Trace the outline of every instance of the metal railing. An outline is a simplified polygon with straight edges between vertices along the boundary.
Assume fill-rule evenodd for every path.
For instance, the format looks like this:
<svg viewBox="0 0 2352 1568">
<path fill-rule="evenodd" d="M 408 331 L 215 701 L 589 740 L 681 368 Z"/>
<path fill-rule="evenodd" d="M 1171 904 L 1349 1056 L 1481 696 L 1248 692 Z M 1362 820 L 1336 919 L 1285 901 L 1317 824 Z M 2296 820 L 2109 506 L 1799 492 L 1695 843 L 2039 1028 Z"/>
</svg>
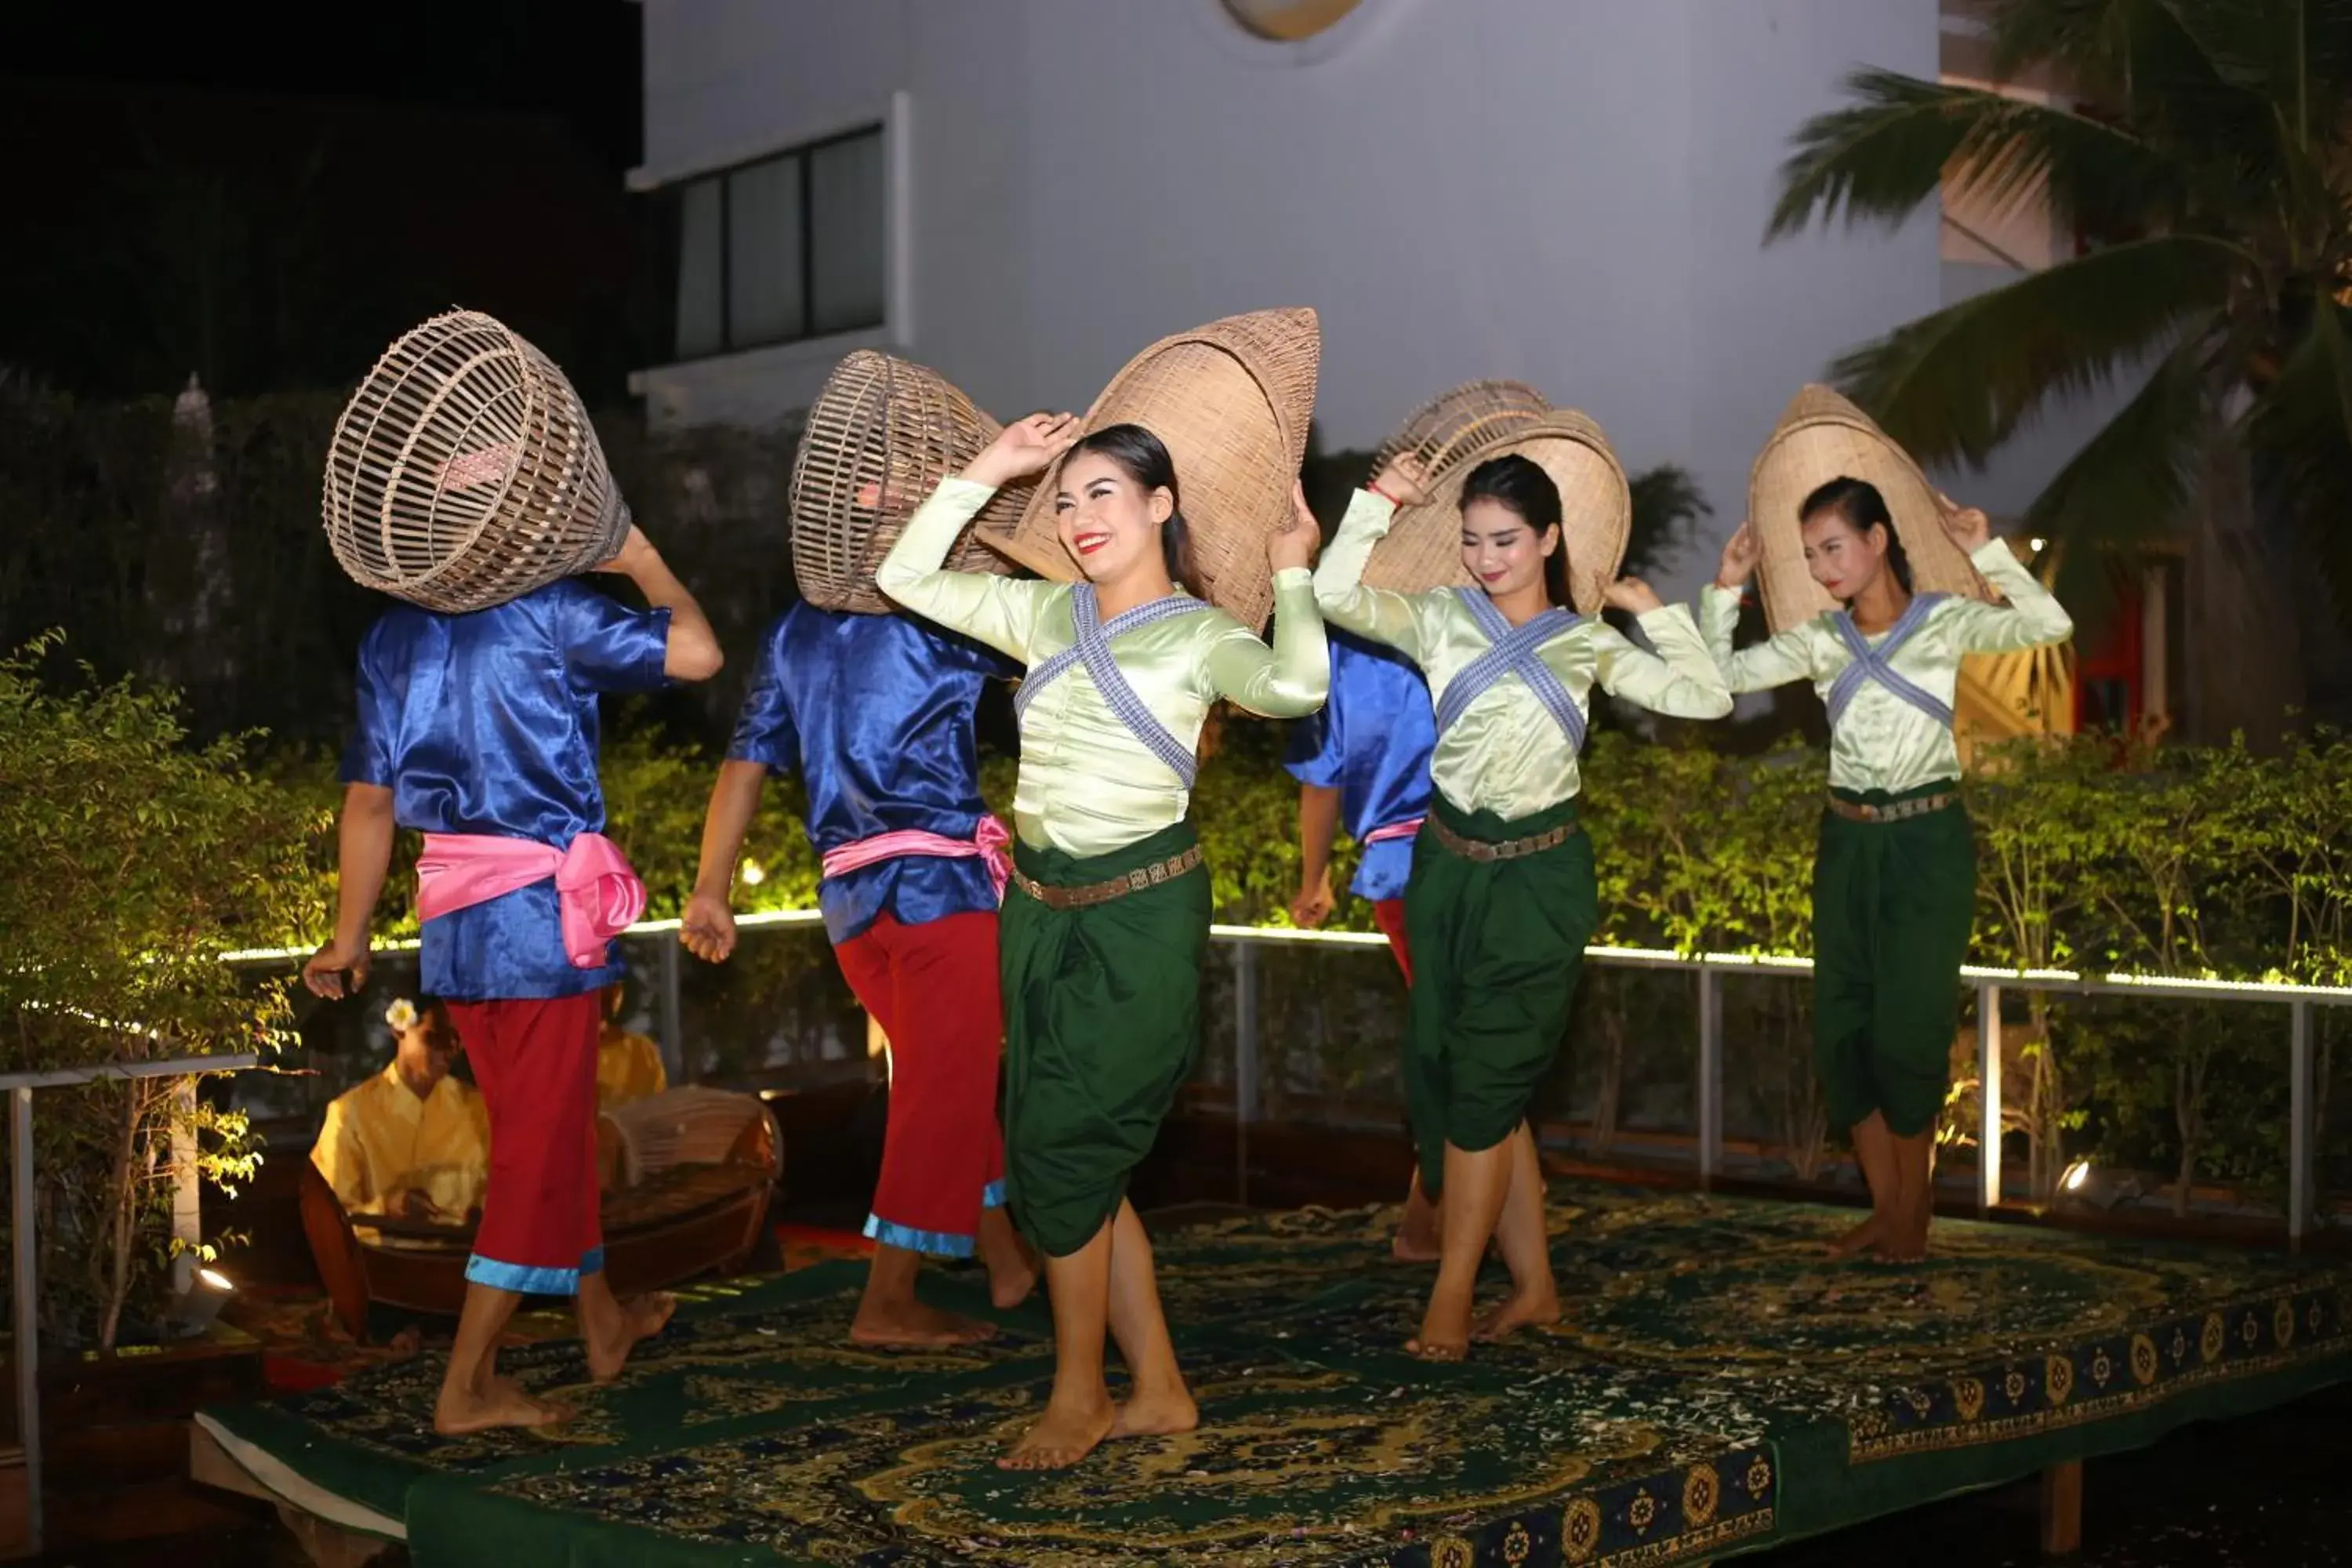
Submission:
<svg viewBox="0 0 2352 1568">
<path fill-rule="evenodd" d="M 2352 1006 L 2352 988 L 2053 971 L 2014 971 L 1965 965 L 1960 975 L 1977 993 L 1980 1097 L 1979 1213 L 1988 1214 L 2002 1201 L 2001 998 L 2008 990 L 2069 995 L 2119 995 L 2252 1003 L 2285 1006 L 2289 1013 L 2290 1125 L 2287 1226 L 2290 1239 L 2299 1242 L 2313 1228 L 2317 1130 L 2314 1125 L 2313 1009 L 2322 1006 Z M 1813 963 L 1802 958 L 1661 951 L 1596 945 L 1586 950 L 1587 964 L 1693 973 L 1697 978 L 1696 1154 L 1700 1179 L 1710 1182 L 1723 1173 L 1724 1036 L 1721 984 L 1726 974 L 1811 973 Z M 1378 934 L 1214 925 L 1213 939 L 1235 945 L 1235 1115 L 1237 1130 L 1237 1197 L 1246 1203 L 1246 1128 L 1259 1118 L 1257 948 L 1309 942 L 1384 947 L 1387 938 Z"/>
<path fill-rule="evenodd" d="M 2298 1243 L 2312 1228 L 2315 1214 L 2314 1008 L 2352 1006 L 2352 987 L 2044 970 L 2014 971 L 1966 965 L 1960 977 L 1977 992 L 1980 1098 L 1979 1213 L 1989 1213 L 2002 1201 L 2001 998 L 2010 991 L 2232 1002 L 2284 1006 L 2289 1012 L 2289 1162 L 2287 1229 Z M 1597 945 L 1586 949 L 1587 964 L 1692 973 L 1697 978 L 1696 1155 L 1703 1182 L 1723 1173 L 1725 1081 L 1722 980 L 1727 974 L 1810 974 L 1811 960 L 1781 956 L 1670 951 Z M 1257 954 L 1262 948 L 1314 945 L 1385 949 L 1388 940 L 1379 933 L 1213 924 L 1212 942 L 1233 949 L 1237 1199 L 1247 1202 L 1247 1128 L 1263 1116 L 1260 1074 L 1260 979 Z M 684 1066 L 681 946 L 674 942 L 661 943 L 656 983 L 657 1037 L 674 1075 Z M 821 926 L 819 911 L 803 910 L 739 915 L 740 929 Z M 230 962 L 278 963 L 309 955 L 289 948 L 228 954 Z M 672 919 L 642 922 L 624 933 L 631 937 L 676 933 L 681 922 Z M 385 947 L 414 949 L 414 941 Z"/>
<path fill-rule="evenodd" d="M 18 1440 L 23 1451 L 30 1551 L 37 1555 L 43 1550 L 42 1446 L 39 1419 L 38 1286 L 35 1204 L 35 1135 L 34 1094 L 37 1089 L 106 1081 L 166 1077 L 194 1078 L 207 1074 L 240 1070 L 258 1066 L 258 1056 L 244 1053 L 0 1075 L 0 1087 L 9 1097 L 13 1341 Z M 194 1194 L 192 1152 L 175 1149 L 175 1168 L 183 1189 L 175 1207 L 192 1216 Z"/>
</svg>

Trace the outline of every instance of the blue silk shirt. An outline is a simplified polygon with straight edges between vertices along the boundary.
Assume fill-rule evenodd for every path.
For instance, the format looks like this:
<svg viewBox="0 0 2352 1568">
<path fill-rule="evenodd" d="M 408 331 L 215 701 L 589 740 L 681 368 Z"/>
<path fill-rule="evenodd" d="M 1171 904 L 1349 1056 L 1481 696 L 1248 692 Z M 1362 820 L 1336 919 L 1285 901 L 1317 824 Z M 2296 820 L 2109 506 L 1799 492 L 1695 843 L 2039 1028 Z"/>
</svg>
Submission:
<svg viewBox="0 0 2352 1568">
<path fill-rule="evenodd" d="M 343 759 L 342 779 L 390 788 L 399 826 L 426 832 L 512 836 L 563 848 L 581 832 L 603 832 L 606 816 L 598 777 L 598 698 L 604 692 L 650 691 L 664 686 L 669 612 L 636 611 L 576 580 L 562 580 L 490 609 L 454 616 L 404 605 L 382 616 L 362 643 L 357 669 L 358 726 Z M 420 984 L 426 992 L 453 1000 L 555 997 L 599 988 L 621 978 L 617 962 L 587 970 L 572 965 L 564 951 L 552 879 L 423 923 Z"/>
<path fill-rule="evenodd" d="M 769 628 L 728 756 L 801 774 L 806 792 L 808 836 L 819 853 L 886 833 L 911 829 L 968 841 L 985 810 L 980 789 L 973 715 L 987 680 L 1013 679 L 1018 668 L 980 647 L 907 616 L 831 612 L 801 603 L 788 610 Z M 901 856 L 822 881 L 818 897 L 829 936 L 835 943 L 853 940 L 887 911 L 902 924 L 919 924 L 961 912 L 994 911 L 999 903 L 984 859 Z"/>
<path fill-rule="evenodd" d="M 1363 849 L 1350 891 L 1372 902 L 1402 898 L 1410 874 L 1412 848 L 1411 837 L 1366 845 L 1370 832 L 1425 815 L 1431 794 L 1431 757 L 1436 738 L 1429 689 L 1418 668 L 1401 653 L 1335 628 L 1330 631 L 1330 691 L 1324 710 L 1292 726 L 1286 768 L 1303 784 L 1339 789 L 1343 827 Z"/>
</svg>

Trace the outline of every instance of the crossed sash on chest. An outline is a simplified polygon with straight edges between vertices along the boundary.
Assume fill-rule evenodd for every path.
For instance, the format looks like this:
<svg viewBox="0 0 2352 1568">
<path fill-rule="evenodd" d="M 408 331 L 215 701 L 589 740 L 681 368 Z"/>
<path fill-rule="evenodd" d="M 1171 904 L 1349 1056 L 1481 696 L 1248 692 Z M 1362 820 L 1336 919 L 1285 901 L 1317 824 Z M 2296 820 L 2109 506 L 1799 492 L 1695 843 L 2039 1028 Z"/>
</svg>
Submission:
<svg viewBox="0 0 2352 1568">
<path fill-rule="evenodd" d="M 1587 736 L 1587 718 L 1558 675 L 1539 658 L 1542 646 L 1580 625 L 1581 616 L 1557 605 L 1514 628 L 1482 591 L 1465 587 L 1454 592 L 1492 646 L 1471 660 L 1447 685 L 1436 706 L 1436 728 L 1441 736 L 1459 721 L 1476 699 L 1508 677 L 1516 676 L 1536 695 L 1567 739 L 1572 752 L 1580 753 Z"/>
<path fill-rule="evenodd" d="M 1953 708 L 1895 669 L 1893 660 L 1897 651 L 1925 626 L 1935 605 L 1949 595 L 1938 593 L 1916 595 L 1874 648 L 1855 625 L 1849 611 L 1838 611 L 1831 622 L 1852 660 L 1833 679 L 1824 700 L 1832 726 L 1836 725 L 1864 685 L 1874 682 L 1948 730 L 1956 722 Z"/>
<path fill-rule="evenodd" d="M 1014 703 L 1017 717 L 1050 684 L 1081 664 L 1117 718 L 1139 742 L 1174 773 L 1186 791 L 1194 787 L 1198 766 L 1196 756 L 1157 719 L 1116 663 L 1110 645 L 1119 635 L 1175 616 L 1201 612 L 1209 606 L 1190 595 L 1173 595 L 1129 609 L 1106 622 L 1100 621 L 1097 595 L 1090 582 L 1074 584 L 1069 602 L 1073 624 L 1073 644 L 1033 668 L 1015 691 Z"/>
</svg>

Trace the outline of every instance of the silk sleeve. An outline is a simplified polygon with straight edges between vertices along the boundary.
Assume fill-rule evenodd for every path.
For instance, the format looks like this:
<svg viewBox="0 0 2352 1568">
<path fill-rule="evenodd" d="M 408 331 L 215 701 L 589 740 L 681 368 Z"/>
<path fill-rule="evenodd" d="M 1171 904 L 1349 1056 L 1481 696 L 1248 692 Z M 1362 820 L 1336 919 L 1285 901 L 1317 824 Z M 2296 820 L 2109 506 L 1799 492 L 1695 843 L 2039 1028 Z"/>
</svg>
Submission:
<svg viewBox="0 0 2352 1568">
<path fill-rule="evenodd" d="M 876 573 L 876 584 L 886 595 L 915 613 L 1026 663 L 1038 613 L 1058 585 L 944 569 L 944 561 L 969 521 L 995 492 L 989 487 L 953 476 L 943 480 L 911 518 Z"/>
<path fill-rule="evenodd" d="M 1996 653 L 2018 651 L 2062 642 L 2073 634 L 2074 625 L 2067 611 L 1998 538 L 1971 553 L 1970 560 L 2008 601 L 2004 605 L 1957 598 L 1944 606 L 1943 616 L 1955 647 L 1962 653 Z"/>
<path fill-rule="evenodd" d="M 1422 604 L 1428 597 L 1366 587 L 1360 581 L 1374 546 L 1387 535 L 1396 509 L 1385 499 L 1367 489 L 1357 491 L 1339 530 L 1313 576 L 1315 602 L 1331 624 L 1396 647 L 1417 664 L 1423 663 L 1432 640 Z"/>
<path fill-rule="evenodd" d="M 1711 583 L 1702 590 L 1698 622 L 1705 646 L 1730 693 L 1737 694 L 1766 690 L 1793 682 L 1816 679 L 1811 629 L 1801 626 L 1776 635 L 1764 643 L 1734 652 L 1734 644 L 1740 602 L 1738 595 Z"/>
<path fill-rule="evenodd" d="M 1311 577 L 1305 568 L 1289 568 L 1274 574 L 1276 608 L 1271 647 L 1229 617 L 1223 617 L 1206 655 L 1206 673 L 1211 692 L 1264 718 L 1297 718 L 1315 712 L 1327 700 L 1330 676 L 1328 642 Z"/>
<path fill-rule="evenodd" d="M 1732 709 L 1732 698 L 1726 682 L 1685 608 L 1670 605 L 1645 613 L 1638 618 L 1643 630 L 1659 650 L 1656 654 L 1642 648 L 1605 624 L 1598 626 L 1596 678 L 1602 689 L 1650 710 L 1675 717 L 1706 720 L 1725 717 Z"/>
</svg>

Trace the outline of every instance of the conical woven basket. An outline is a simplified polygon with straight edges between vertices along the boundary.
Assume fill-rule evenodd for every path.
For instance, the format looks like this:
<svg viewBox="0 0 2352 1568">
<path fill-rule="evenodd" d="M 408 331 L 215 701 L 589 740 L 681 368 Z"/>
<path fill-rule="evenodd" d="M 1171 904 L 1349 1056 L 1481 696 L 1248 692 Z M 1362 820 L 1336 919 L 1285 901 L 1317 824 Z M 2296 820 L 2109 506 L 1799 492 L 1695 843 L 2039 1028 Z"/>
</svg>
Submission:
<svg viewBox="0 0 2352 1568">
<path fill-rule="evenodd" d="M 1155 343 L 1129 362 L 1096 401 L 1083 422 L 1089 432 L 1124 422 L 1146 426 L 1168 447 L 1176 468 L 1181 503 L 1204 582 L 1186 585 L 1253 628 L 1264 627 L 1273 605 L 1265 541 L 1291 519 L 1291 489 L 1303 462 L 1319 364 L 1319 324 L 1313 310 L 1290 308 L 1225 318 Z M 1013 526 L 982 530 L 981 538 L 1012 560 L 1052 579 L 1075 581 L 1080 571 L 1060 542 L 1052 507 L 1057 475 L 1046 473 Z"/>
<path fill-rule="evenodd" d="M 1805 497 L 1823 483 L 1841 477 L 1863 479 L 1877 488 L 1886 501 L 1909 563 L 1915 591 L 1948 593 L 1988 600 L 1996 596 L 1965 553 L 1944 531 L 1937 492 L 1916 464 L 1853 403 L 1828 387 L 1808 384 L 1793 398 L 1751 469 L 1748 515 L 1762 551 L 1758 577 L 1769 624 L 1775 635 L 1839 605 L 1811 576 L 1804 560 L 1799 510 Z"/>
<path fill-rule="evenodd" d="M 1507 453 L 1521 454 L 1543 468 L 1559 489 L 1570 594 L 1580 614 L 1596 614 L 1622 563 L 1631 531 L 1631 491 L 1626 477 L 1599 426 L 1578 411 L 1550 408 L 1533 389 L 1508 382 L 1485 382 L 1456 388 L 1418 411 L 1379 452 L 1371 478 L 1402 450 L 1417 450 L 1428 466 L 1429 501 L 1400 510 L 1387 536 L 1374 548 L 1364 576 L 1367 585 L 1411 593 L 1475 582 L 1460 560 L 1460 499 L 1464 483 L 1479 463 Z"/>
<path fill-rule="evenodd" d="M 394 342 L 369 373 L 337 420 L 325 472 L 322 519 L 336 560 L 360 583 L 434 610 L 459 613 L 489 607 L 613 558 L 626 537 L 630 521 L 583 405 L 561 371 L 526 340 L 487 314 L 457 310 L 433 318 Z"/>
<path fill-rule="evenodd" d="M 809 411 L 791 483 L 789 505 L 794 572 L 802 596 L 823 609 L 887 614 L 895 607 L 876 589 L 873 574 L 915 510 L 942 479 L 957 472 L 994 439 L 1002 427 L 934 370 L 879 352 L 861 350 L 844 356 Z M 969 532 L 961 538 L 946 561 L 950 570 L 1008 574 L 1013 565 Z M 1007 487 L 980 514 L 980 523 L 1010 527 L 1028 497 L 1026 487 Z"/>
</svg>

